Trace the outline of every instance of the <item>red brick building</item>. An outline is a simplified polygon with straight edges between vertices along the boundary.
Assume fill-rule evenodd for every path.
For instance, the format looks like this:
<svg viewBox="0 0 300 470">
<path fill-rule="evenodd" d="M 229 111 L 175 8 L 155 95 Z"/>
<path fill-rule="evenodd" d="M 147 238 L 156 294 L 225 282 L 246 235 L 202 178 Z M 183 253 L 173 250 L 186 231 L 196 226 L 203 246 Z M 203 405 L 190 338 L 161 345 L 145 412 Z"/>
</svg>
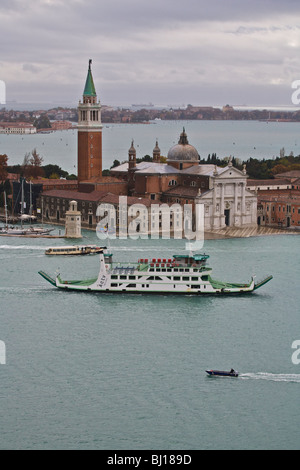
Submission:
<svg viewBox="0 0 300 470">
<path fill-rule="evenodd" d="M 280 191 L 269 191 L 268 194 L 259 195 L 258 200 L 258 225 L 286 228 L 291 228 L 300 229 L 300 192 L 297 190 L 282 190 Z"/>
</svg>

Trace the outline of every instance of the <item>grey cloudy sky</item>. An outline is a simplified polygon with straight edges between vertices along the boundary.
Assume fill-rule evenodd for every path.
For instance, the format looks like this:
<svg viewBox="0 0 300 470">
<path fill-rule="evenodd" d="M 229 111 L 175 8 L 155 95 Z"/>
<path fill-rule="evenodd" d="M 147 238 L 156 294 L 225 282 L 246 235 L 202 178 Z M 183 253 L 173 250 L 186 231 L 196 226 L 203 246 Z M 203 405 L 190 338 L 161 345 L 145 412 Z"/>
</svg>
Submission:
<svg viewBox="0 0 300 470">
<path fill-rule="evenodd" d="M 7 99 L 22 102 L 61 102 L 75 104 L 82 95 L 89 59 L 93 58 L 93 74 L 98 96 L 103 104 L 122 105 L 136 103 L 214 105 L 232 104 L 263 105 L 291 105 L 292 82 L 300 79 L 300 0 L 150 0 L 8 0 L 0 0 L 0 36 L 1 42 L 0 79 L 6 82 Z"/>
</svg>

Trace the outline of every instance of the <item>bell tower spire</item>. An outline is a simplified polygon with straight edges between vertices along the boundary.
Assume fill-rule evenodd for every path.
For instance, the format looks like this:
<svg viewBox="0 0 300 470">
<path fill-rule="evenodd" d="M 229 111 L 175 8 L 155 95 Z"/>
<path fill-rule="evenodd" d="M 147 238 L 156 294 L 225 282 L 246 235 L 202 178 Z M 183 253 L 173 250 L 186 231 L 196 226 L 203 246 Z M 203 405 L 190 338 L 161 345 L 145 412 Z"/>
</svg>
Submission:
<svg viewBox="0 0 300 470">
<path fill-rule="evenodd" d="M 101 106 L 100 101 L 97 101 L 97 96 L 91 69 L 92 61 L 90 58 L 89 62 L 88 71 L 83 94 L 83 101 L 79 101 L 78 110 L 78 182 L 86 181 L 102 177 L 102 134 L 101 111 Z"/>
</svg>

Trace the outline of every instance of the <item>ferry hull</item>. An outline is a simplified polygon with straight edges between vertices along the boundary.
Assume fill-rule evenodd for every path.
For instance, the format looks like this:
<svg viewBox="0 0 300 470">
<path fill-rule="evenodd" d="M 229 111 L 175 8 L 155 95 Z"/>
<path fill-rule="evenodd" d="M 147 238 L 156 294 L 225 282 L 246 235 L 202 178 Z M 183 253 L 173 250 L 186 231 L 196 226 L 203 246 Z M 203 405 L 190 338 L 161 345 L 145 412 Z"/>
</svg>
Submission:
<svg viewBox="0 0 300 470">
<path fill-rule="evenodd" d="M 253 280 L 247 287 L 227 289 L 215 289 L 207 290 L 184 288 L 178 288 L 171 290 L 162 290 L 157 287 L 155 288 L 131 288 L 125 287 L 120 289 L 108 287 L 102 288 L 96 286 L 94 280 L 84 281 L 63 281 L 59 276 L 55 279 L 44 272 L 40 270 L 39 274 L 52 285 L 61 290 L 105 294 L 112 294 L 159 295 L 171 295 L 200 296 L 219 295 L 217 296 L 240 295 L 251 294 L 256 290 L 256 286 Z M 270 276 L 267 280 L 271 280 Z"/>
</svg>

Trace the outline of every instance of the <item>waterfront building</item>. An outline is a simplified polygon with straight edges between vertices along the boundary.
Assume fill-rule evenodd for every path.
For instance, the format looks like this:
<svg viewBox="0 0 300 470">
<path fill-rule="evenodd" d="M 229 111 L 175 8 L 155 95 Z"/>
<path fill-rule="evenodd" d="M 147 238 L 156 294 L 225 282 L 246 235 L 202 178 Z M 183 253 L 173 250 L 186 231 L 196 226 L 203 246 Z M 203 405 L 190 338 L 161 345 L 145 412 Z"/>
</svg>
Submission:
<svg viewBox="0 0 300 470">
<path fill-rule="evenodd" d="M 276 178 L 272 179 L 259 180 L 255 179 L 248 179 L 247 184 L 247 189 L 251 191 L 258 192 L 263 192 L 267 191 L 291 189 L 293 185 L 289 179 L 281 178 Z"/>
<path fill-rule="evenodd" d="M 31 123 L 25 122 L 0 122 L 0 133 L 3 134 L 35 134 L 37 131 L 36 127 L 34 127 Z"/>
<path fill-rule="evenodd" d="M 63 120 L 58 120 L 54 121 L 51 121 L 51 130 L 66 130 L 74 128 L 73 123 L 69 121 Z"/>
<path fill-rule="evenodd" d="M 283 190 L 279 191 L 270 191 L 259 196 L 258 203 L 258 225 L 285 228 L 291 228 L 300 230 L 300 194 L 298 190 Z"/>
</svg>

